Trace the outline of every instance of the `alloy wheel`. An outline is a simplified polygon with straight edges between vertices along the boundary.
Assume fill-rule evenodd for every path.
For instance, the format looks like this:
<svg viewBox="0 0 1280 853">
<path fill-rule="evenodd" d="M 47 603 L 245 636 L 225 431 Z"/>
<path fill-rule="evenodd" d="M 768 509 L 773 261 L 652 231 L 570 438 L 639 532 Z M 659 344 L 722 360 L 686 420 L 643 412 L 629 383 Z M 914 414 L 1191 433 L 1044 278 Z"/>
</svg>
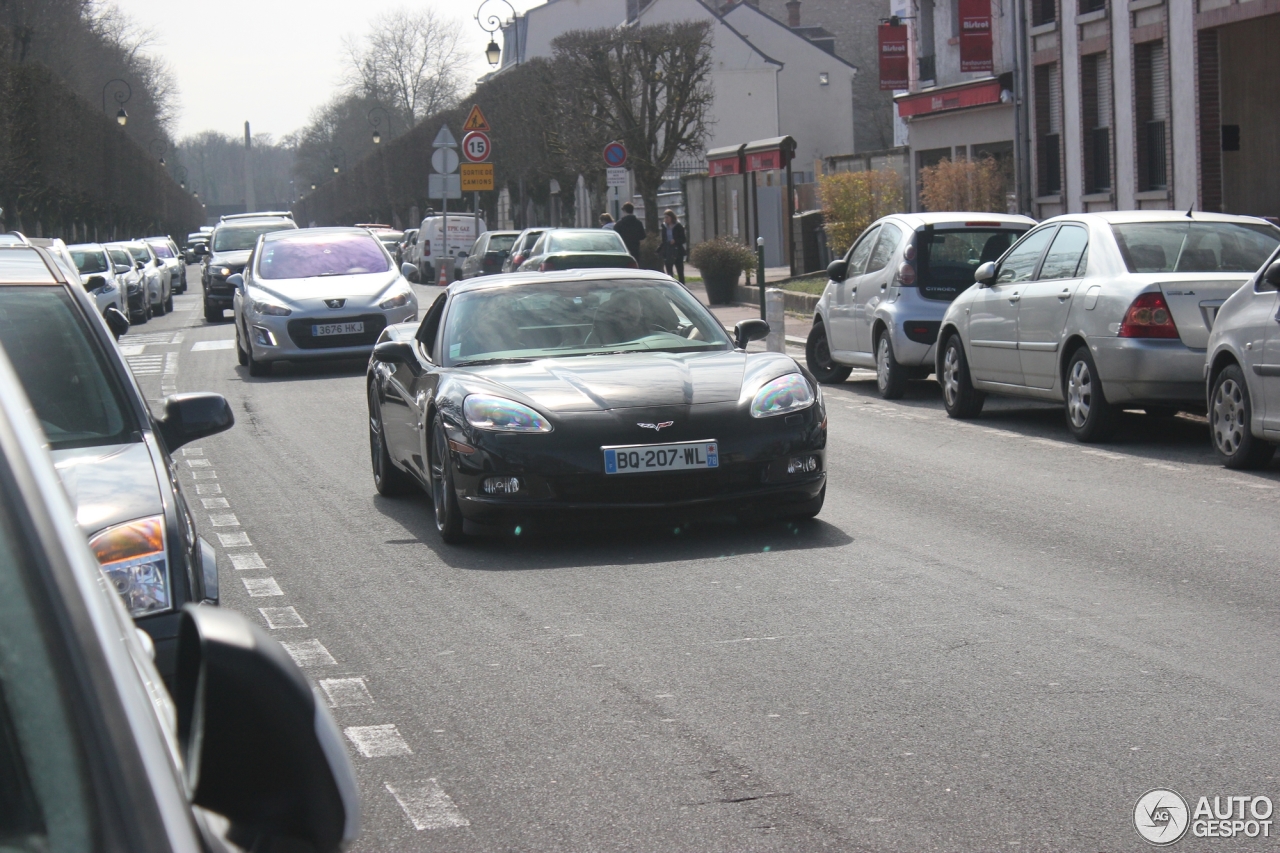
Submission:
<svg viewBox="0 0 1280 853">
<path fill-rule="evenodd" d="M 887 334 L 883 334 L 880 339 L 877 349 L 876 361 L 877 375 L 877 383 L 878 387 L 882 392 L 888 387 L 890 379 L 889 352 L 889 342 Z"/>
<path fill-rule="evenodd" d="M 1249 425 L 1245 421 L 1244 395 L 1240 386 L 1230 377 L 1220 383 L 1213 400 L 1211 414 L 1213 439 L 1218 449 L 1223 455 L 1232 456 L 1239 450 Z"/>
<path fill-rule="evenodd" d="M 1091 407 L 1093 394 L 1092 379 L 1088 364 L 1082 359 L 1073 364 L 1068 378 L 1067 399 L 1067 412 L 1073 426 L 1079 429 L 1083 428 L 1088 420 Z"/>
<path fill-rule="evenodd" d="M 960 392 L 960 370 L 958 350 L 958 345 L 953 344 L 948 346 L 944 354 L 943 375 L 943 390 L 947 405 L 953 407 L 957 405 Z"/>
<path fill-rule="evenodd" d="M 443 529 L 448 523 L 448 509 L 446 497 L 447 480 L 445 467 L 448 463 L 448 448 L 442 428 L 438 426 L 433 432 L 432 440 L 431 481 L 435 520 L 438 529 Z"/>
<path fill-rule="evenodd" d="M 372 460 L 372 467 L 376 480 L 382 480 L 385 474 L 382 468 L 382 446 L 383 438 L 380 413 L 380 405 L 377 399 L 377 393 L 373 385 L 369 387 L 369 418 L 370 448 Z"/>
</svg>

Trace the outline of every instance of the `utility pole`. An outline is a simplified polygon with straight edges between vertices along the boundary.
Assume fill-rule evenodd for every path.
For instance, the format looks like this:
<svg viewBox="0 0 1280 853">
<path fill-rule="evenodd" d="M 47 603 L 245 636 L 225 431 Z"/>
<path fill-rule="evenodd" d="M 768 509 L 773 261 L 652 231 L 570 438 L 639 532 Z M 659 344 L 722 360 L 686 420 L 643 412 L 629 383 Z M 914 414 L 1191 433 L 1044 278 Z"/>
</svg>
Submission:
<svg viewBox="0 0 1280 853">
<path fill-rule="evenodd" d="M 250 123 L 246 120 L 244 124 L 244 167 L 246 212 L 255 212 L 257 207 L 256 203 L 253 177 Z"/>
<path fill-rule="evenodd" d="M 1027 53 L 1027 35 L 1024 3 L 1015 2 L 1013 6 L 1015 37 L 1014 60 L 1014 148 L 1016 213 L 1031 215 L 1031 199 L 1034 194 L 1031 187 L 1032 173 L 1030 158 L 1030 130 L 1028 110 L 1028 76 L 1030 69 Z"/>
</svg>

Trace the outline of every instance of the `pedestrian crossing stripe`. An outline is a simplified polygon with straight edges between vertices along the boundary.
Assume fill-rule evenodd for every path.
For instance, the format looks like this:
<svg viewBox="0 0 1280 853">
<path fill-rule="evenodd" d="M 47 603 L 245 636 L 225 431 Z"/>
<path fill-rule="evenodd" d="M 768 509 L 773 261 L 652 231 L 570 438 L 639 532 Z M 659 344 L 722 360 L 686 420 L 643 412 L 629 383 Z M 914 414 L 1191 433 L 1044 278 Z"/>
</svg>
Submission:
<svg viewBox="0 0 1280 853">
<path fill-rule="evenodd" d="M 473 106 L 463 127 L 463 132 L 476 131 L 491 132 L 491 128 L 478 104 Z"/>
</svg>

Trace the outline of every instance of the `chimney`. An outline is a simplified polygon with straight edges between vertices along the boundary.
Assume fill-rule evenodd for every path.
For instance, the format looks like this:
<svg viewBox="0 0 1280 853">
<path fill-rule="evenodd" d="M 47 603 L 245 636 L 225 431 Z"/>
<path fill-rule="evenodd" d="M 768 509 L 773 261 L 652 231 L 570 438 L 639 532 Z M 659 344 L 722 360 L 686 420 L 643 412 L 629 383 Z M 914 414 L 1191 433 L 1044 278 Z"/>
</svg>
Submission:
<svg viewBox="0 0 1280 853">
<path fill-rule="evenodd" d="M 801 4 L 800 0 L 788 0 L 786 6 L 788 13 L 788 26 L 792 28 L 796 28 L 800 27 L 800 10 Z"/>
</svg>

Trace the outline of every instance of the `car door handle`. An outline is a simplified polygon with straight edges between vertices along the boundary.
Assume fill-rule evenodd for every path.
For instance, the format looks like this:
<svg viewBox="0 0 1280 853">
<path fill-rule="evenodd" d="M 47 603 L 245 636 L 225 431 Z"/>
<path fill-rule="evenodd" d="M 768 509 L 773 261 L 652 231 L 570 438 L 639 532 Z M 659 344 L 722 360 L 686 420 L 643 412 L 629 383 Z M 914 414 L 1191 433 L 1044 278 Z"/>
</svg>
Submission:
<svg viewBox="0 0 1280 853">
<path fill-rule="evenodd" d="M 1011 294 L 1009 298 L 1010 303 L 1017 303 L 1020 299 L 1020 294 L 1016 293 Z"/>
<path fill-rule="evenodd" d="M 1064 289 L 1058 297 L 1061 301 L 1065 301 L 1070 298 L 1071 294 L 1069 289 Z"/>
</svg>

